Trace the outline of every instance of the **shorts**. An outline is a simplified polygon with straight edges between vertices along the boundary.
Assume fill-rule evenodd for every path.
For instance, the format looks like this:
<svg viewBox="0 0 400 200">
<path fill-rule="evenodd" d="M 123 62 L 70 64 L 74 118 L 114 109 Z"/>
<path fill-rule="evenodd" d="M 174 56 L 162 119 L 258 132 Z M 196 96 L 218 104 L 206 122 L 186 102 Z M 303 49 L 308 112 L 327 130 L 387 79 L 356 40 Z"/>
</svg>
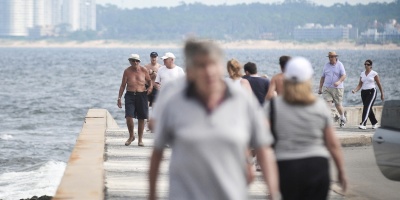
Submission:
<svg viewBox="0 0 400 200">
<path fill-rule="evenodd" d="M 148 119 L 148 114 L 149 110 L 148 103 L 147 92 L 135 92 L 127 91 L 124 98 L 125 98 L 125 118 L 130 117 L 140 119 Z"/>
<path fill-rule="evenodd" d="M 155 88 L 154 87 L 151 93 L 151 94 L 148 95 L 149 107 L 152 107 L 153 105 L 154 102 L 155 104 L 156 98 L 157 96 L 159 91 Z"/>
<path fill-rule="evenodd" d="M 323 97 L 325 101 L 330 101 L 335 103 L 335 105 L 340 105 L 342 104 L 344 89 L 342 88 L 332 88 L 324 87 L 323 92 Z"/>
</svg>

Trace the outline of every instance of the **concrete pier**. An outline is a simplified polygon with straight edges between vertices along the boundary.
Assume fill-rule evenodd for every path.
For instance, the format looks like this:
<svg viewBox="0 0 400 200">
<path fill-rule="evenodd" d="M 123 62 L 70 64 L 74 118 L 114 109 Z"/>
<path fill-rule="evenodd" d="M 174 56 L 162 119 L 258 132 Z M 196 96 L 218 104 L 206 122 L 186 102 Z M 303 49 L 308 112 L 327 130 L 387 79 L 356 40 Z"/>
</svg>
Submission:
<svg viewBox="0 0 400 200">
<path fill-rule="evenodd" d="M 144 132 L 144 141 L 145 147 L 139 147 L 137 144 L 137 133 L 136 140 L 128 147 L 124 145 L 128 135 L 127 128 L 120 128 L 107 110 L 103 109 L 90 109 L 85 117 L 85 121 L 69 160 L 62 180 L 53 199 L 83 199 L 87 200 L 110 199 L 146 199 L 148 192 L 148 177 L 149 161 L 152 149 L 154 134 Z M 353 107 L 351 108 L 346 108 L 347 113 L 348 123 L 346 127 L 341 129 L 337 128 L 336 132 L 343 146 L 357 146 L 370 145 L 374 129 L 360 130 L 357 128 L 362 111 L 360 107 Z M 167 198 L 168 184 L 168 168 L 171 151 L 166 149 L 160 171 L 158 183 L 158 195 L 161 200 Z M 260 173 L 257 172 L 255 181 L 250 185 L 249 190 L 250 199 L 265 199 L 268 192 Z M 376 115 L 380 121 L 382 107 L 376 107 Z M 344 199 L 339 195 L 332 192 L 330 199 Z M 335 119 L 335 112 L 333 116 Z"/>
</svg>

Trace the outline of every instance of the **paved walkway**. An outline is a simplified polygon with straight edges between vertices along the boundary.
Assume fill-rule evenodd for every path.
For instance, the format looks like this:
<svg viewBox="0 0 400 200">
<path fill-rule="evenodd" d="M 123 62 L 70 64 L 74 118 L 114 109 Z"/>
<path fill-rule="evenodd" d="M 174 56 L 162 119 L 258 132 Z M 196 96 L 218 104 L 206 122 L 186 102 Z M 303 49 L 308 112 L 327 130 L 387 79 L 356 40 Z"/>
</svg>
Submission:
<svg viewBox="0 0 400 200">
<path fill-rule="evenodd" d="M 148 177 L 149 161 L 152 149 L 154 135 L 151 133 L 145 133 L 143 141 L 146 147 L 141 147 L 137 146 L 137 134 L 136 139 L 130 146 L 126 147 L 124 144 L 128 136 L 127 129 L 110 129 L 106 131 L 105 163 L 104 161 L 106 189 L 105 194 L 107 200 L 132 199 L 146 199 L 148 192 Z M 164 153 L 164 158 L 161 165 L 160 174 L 158 182 L 158 195 L 160 199 L 166 199 L 168 188 L 168 172 L 169 160 L 171 152 L 170 149 L 166 149 Z M 249 189 L 250 199 L 266 199 L 267 192 L 266 187 L 260 173 L 256 172 L 257 177 L 251 185 Z M 371 130 L 365 131 L 359 131 L 355 128 L 347 128 L 336 131 L 339 137 L 348 135 L 371 134 Z M 344 199 L 343 197 L 331 191 L 331 195 L 329 199 L 334 200 Z M 335 189 L 335 185 L 331 188 Z"/>
</svg>

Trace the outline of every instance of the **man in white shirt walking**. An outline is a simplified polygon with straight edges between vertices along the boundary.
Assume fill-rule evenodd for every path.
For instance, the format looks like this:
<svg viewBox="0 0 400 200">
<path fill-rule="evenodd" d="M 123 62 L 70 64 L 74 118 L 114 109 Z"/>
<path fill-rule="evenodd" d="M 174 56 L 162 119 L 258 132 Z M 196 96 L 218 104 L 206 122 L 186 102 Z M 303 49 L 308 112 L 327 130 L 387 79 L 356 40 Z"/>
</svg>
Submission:
<svg viewBox="0 0 400 200">
<path fill-rule="evenodd" d="M 174 54 L 170 52 L 167 52 L 164 56 L 160 57 L 162 58 L 164 62 L 164 66 L 161 67 L 158 72 L 155 80 L 156 88 L 160 90 L 161 85 L 162 85 L 168 82 L 176 79 L 185 75 L 185 74 L 182 68 L 174 64 L 175 58 L 176 58 Z"/>
</svg>

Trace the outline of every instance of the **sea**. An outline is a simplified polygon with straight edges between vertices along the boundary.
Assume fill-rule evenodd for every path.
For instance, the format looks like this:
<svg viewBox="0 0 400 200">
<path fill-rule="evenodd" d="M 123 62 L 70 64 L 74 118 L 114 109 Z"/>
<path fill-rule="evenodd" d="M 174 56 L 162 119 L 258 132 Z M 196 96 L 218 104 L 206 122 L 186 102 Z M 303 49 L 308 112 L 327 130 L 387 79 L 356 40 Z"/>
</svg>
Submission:
<svg viewBox="0 0 400 200">
<path fill-rule="evenodd" d="M 124 110 L 117 107 L 117 97 L 123 71 L 129 65 L 128 58 L 131 53 L 138 53 L 142 58 L 142 64 L 149 63 L 149 52 L 156 51 L 161 55 L 170 50 L 177 56 L 176 64 L 184 68 L 181 49 L 137 49 L 131 48 L 0 48 L 0 199 L 9 200 L 45 195 L 54 195 L 63 173 L 88 109 L 93 108 L 107 108 L 119 125 L 124 128 Z M 385 92 L 386 100 L 400 99 L 400 50 L 337 50 L 340 60 L 346 68 L 347 76 L 345 84 L 344 106 L 351 106 L 361 105 L 360 93 L 352 94 L 351 90 L 357 86 L 360 74 L 364 69 L 364 60 L 369 59 L 374 61 L 373 69 L 378 72 Z M 314 82 L 314 88 L 316 93 L 321 72 L 324 65 L 328 60 L 327 56 L 328 50 L 232 50 L 226 49 L 226 59 L 236 58 L 243 64 L 250 61 L 256 63 L 260 74 L 265 74 L 270 77 L 279 72 L 278 58 L 282 55 L 301 56 L 308 58 L 311 62 L 315 71 Z M 382 105 L 379 95 L 375 105 Z"/>
</svg>

